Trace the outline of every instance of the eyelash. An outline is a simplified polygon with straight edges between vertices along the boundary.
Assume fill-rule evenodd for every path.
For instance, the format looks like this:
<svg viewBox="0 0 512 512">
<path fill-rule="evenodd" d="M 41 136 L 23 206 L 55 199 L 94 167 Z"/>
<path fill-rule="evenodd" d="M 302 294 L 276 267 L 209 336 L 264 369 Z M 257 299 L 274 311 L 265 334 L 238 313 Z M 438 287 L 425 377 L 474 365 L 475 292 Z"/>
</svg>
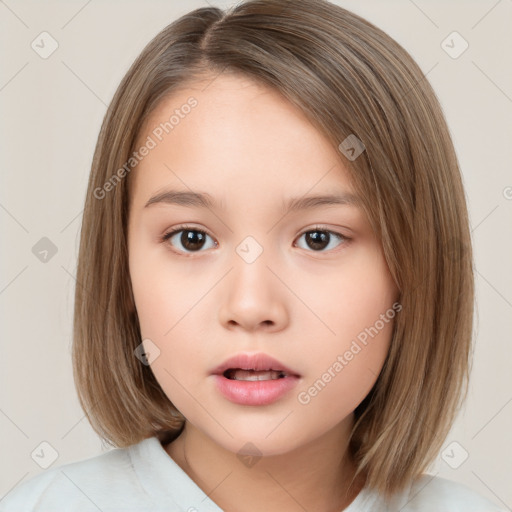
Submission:
<svg viewBox="0 0 512 512">
<path fill-rule="evenodd" d="M 211 235 L 205 231 L 189 225 L 179 225 L 163 235 L 160 239 L 160 243 L 165 243 L 176 234 L 182 231 L 191 231 L 206 235 L 213 239 Z M 351 238 L 334 231 L 326 229 L 321 226 L 315 226 L 302 232 L 298 238 L 299 238 L 308 233 L 318 231 L 324 233 L 328 233 L 337 237 L 340 241 L 340 245 L 347 245 L 352 240 Z M 177 252 L 182 255 L 188 256 L 195 253 L 204 252 L 200 250 L 199 251 L 185 252 L 171 248 L 171 244 L 166 244 L 169 249 L 170 250 L 175 253 Z M 307 252 L 320 253 L 337 251 L 337 248 L 326 251 L 323 250 L 319 251 L 315 251 L 311 250 Z"/>
</svg>

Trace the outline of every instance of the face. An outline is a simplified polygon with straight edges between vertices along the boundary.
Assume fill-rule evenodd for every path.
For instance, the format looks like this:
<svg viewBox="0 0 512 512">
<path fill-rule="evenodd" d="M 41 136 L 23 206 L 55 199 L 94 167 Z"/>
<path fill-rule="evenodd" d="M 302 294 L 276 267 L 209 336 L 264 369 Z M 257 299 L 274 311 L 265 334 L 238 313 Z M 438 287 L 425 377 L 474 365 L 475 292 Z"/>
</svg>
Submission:
<svg viewBox="0 0 512 512">
<path fill-rule="evenodd" d="M 171 402 L 191 424 L 222 447 L 237 453 L 249 440 L 265 455 L 281 454 L 304 445 L 352 419 L 352 412 L 370 391 L 382 367 L 388 350 L 398 295 L 379 244 L 356 197 L 352 202 L 303 201 L 311 196 L 345 196 L 355 193 L 339 153 L 298 109 L 276 92 L 239 76 L 222 74 L 213 81 L 197 82 L 163 100 L 140 132 L 138 147 L 144 144 L 151 148 L 133 171 L 128 235 L 130 276 L 142 335 L 154 375 Z M 214 373 L 231 356 L 249 356 L 227 365 L 233 368 L 260 362 L 263 370 L 288 368 L 286 373 L 236 372 L 235 380 Z M 261 355 L 275 359 L 269 364 Z"/>
</svg>

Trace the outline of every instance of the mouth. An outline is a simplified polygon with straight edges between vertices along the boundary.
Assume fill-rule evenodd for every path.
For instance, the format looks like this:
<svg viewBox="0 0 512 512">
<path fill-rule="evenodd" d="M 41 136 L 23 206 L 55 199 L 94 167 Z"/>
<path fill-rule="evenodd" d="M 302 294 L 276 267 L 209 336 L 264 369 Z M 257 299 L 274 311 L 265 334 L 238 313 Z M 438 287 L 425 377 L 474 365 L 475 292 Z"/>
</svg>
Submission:
<svg viewBox="0 0 512 512">
<path fill-rule="evenodd" d="M 249 406 L 263 406 L 272 404 L 286 397 L 299 382 L 301 377 L 297 372 L 285 366 L 277 360 L 263 353 L 240 353 L 230 358 L 212 371 L 217 390 L 228 400 L 238 405 Z"/>
<path fill-rule="evenodd" d="M 281 362 L 266 354 L 262 353 L 240 353 L 230 358 L 213 370 L 212 374 L 222 376 L 229 380 L 248 381 L 278 380 L 289 377 L 301 377 L 298 373 L 282 364 Z"/>
<path fill-rule="evenodd" d="M 231 380 L 248 381 L 252 381 L 275 380 L 284 378 L 289 376 L 289 374 L 283 371 L 267 370 L 262 370 L 258 371 L 254 370 L 249 370 L 237 368 L 231 368 L 223 372 L 223 376 Z"/>
</svg>

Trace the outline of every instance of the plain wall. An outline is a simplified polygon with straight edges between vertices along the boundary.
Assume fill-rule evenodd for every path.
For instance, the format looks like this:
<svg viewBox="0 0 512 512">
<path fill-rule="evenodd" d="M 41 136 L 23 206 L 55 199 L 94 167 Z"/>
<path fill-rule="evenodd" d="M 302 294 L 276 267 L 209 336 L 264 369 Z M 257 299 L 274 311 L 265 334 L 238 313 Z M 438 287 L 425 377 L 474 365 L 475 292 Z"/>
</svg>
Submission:
<svg viewBox="0 0 512 512">
<path fill-rule="evenodd" d="M 0 417 L 1 444 L 0 497 L 20 483 L 43 471 L 30 455 L 45 440 L 59 453 L 51 467 L 97 455 L 106 449 L 88 423 L 78 403 L 72 377 L 71 356 L 73 298 L 81 216 L 92 155 L 103 116 L 121 78 L 140 51 L 162 28 L 183 14 L 208 3 L 200 1 L 42 1 L 0 2 L 1 64 L 0 87 L 2 159 L 1 164 L 0 213 L 2 240 L 0 287 L 1 328 Z M 464 483 L 503 507 L 512 508 L 511 466 L 512 380 L 510 369 L 512 316 L 512 129 L 511 0 L 500 1 L 336 0 L 338 4 L 368 19 L 392 36 L 413 55 L 435 89 L 450 127 L 462 170 L 468 200 L 475 257 L 476 292 L 475 353 L 469 397 L 430 473 Z M 442 41 L 455 30 L 469 43 L 467 50 L 456 59 L 444 51 Z M 44 60 L 30 45 L 45 30 L 59 43 L 56 51 Z M 34 247 L 54 247 L 57 252 L 44 263 L 36 256 Z M 452 468 L 468 453 L 468 458 L 458 468 Z M 232 2 L 211 2 L 222 8 Z"/>
</svg>

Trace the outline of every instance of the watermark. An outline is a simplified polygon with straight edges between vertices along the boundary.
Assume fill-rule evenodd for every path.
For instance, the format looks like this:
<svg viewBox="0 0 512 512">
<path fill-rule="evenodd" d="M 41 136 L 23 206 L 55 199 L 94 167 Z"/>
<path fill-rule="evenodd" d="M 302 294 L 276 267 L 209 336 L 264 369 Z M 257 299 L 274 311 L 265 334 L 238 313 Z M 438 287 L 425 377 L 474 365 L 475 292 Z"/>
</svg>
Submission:
<svg viewBox="0 0 512 512">
<path fill-rule="evenodd" d="M 46 263 L 50 261 L 55 255 L 58 251 L 57 247 L 50 239 L 46 237 L 42 237 L 32 248 L 32 252 L 42 263 Z"/>
<path fill-rule="evenodd" d="M 263 251 L 263 247 L 259 244 L 255 238 L 251 236 L 247 236 L 236 248 L 236 252 L 246 263 L 251 264 L 261 255 Z"/>
<path fill-rule="evenodd" d="M 156 344 L 149 338 L 145 338 L 134 350 L 134 355 L 146 366 L 148 366 L 154 362 L 160 355 L 160 350 Z"/>
<path fill-rule="evenodd" d="M 350 161 L 354 161 L 366 149 L 364 144 L 358 137 L 353 134 L 351 134 L 343 140 L 338 146 L 338 148 Z"/>
<path fill-rule="evenodd" d="M 139 147 L 137 151 L 134 151 L 130 157 L 105 183 L 102 187 L 97 187 L 93 192 L 94 197 L 101 200 L 106 197 L 106 193 L 114 189 L 123 178 L 151 152 L 163 139 L 168 134 L 190 113 L 192 109 L 198 105 L 197 99 L 193 97 L 189 97 L 187 101 L 179 109 L 175 109 L 173 115 L 170 116 L 168 121 L 163 122 L 153 129 L 151 133 L 147 138 L 144 144 Z"/>
<path fill-rule="evenodd" d="M 453 469 L 457 469 L 468 459 L 469 455 L 467 451 L 461 444 L 456 441 L 452 441 L 442 452 L 441 457 L 445 463 Z"/>
<path fill-rule="evenodd" d="M 372 338 L 378 334 L 385 326 L 391 320 L 395 317 L 396 313 L 402 311 L 402 305 L 396 301 L 390 309 L 380 315 L 379 319 L 371 326 L 366 328 L 357 335 L 356 339 L 352 341 L 349 349 L 345 351 L 342 355 L 338 355 L 336 359 L 326 370 L 319 379 L 316 380 L 306 391 L 302 391 L 297 395 L 297 399 L 300 404 L 305 405 L 309 404 L 312 398 L 316 397 L 354 358 L 358 354 L 368 345 L 368 335 Z"/>
<path fill-rule="evenodd" d="M 59 454 L 55 448 L 47 441 L 42 441 L 31 453 L 31 457 L 41 468 L 46 469 L 50 466 L 56 461 L 59 456 Z"/>
<path fill-rule="evenodd" d="M 43 59 L 47 59 L 57 50 L 59 46 L 58 42 L 51 34 L 46 31 L 42 31 L 31 43 L 31 48 Z"/>
<path fill-rule="evenodd" d="M 247 442 L 237 453 L 237 457 L 246 467 L 251 468 L 260 460 L 262 456 L 262 452 L 251 442 Z"/>
<path fill-rule="evenodd" d="M 456 59 L 460 57 L 468 48 L 469 44 L 458 31 L 452 31 L 441 43 L 441 47 L 452 59 Z"/>
</svg>

